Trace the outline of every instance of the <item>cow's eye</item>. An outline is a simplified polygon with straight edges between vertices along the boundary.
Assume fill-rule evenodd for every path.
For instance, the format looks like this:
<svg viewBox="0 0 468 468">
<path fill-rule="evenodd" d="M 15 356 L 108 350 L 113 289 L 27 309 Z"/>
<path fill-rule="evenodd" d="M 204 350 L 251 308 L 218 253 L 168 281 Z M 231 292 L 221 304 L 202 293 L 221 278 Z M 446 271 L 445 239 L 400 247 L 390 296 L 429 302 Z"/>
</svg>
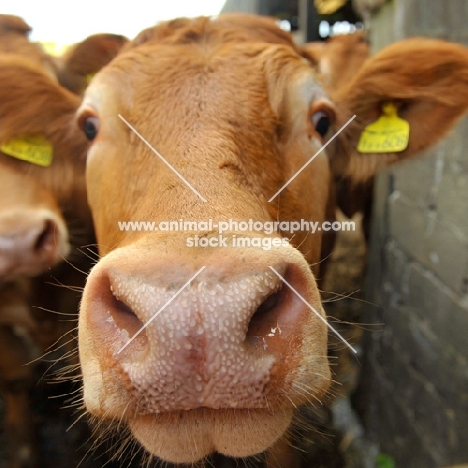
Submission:
<svg viewBox="0 0 468 468">
<path fill-rule="evenodd" d="M 93 116 L 88 116 L 83 120 L 82 124 L 82 128 L 86 136 L 86 137 L 89 141 L 93 141 L 97 135 L 99 130 L 99 120 L 97 117 Z"/>
<path fill-rule="evenodd" d="M 319 110 L 312 114 L 311 119 L 314 126 L 315 131 L 322 137 L 326 135 L 330 127 L 331 123 L 331 119 L 327 112 L 323 111 L 324 110 Z"/>
</svg>

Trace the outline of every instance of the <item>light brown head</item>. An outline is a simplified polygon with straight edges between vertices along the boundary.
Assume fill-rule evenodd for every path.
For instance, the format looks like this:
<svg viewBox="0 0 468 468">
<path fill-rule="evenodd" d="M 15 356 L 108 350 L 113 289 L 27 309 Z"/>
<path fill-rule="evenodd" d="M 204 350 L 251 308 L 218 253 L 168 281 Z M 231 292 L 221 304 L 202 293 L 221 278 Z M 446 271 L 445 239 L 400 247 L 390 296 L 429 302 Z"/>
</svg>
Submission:
<svg viewBox="0 0 468 468">
<path fill-rule="evenodd" d="M 315 279 L 321 255 L 322 231 L 291 234 L 279 228 L 269 232 L 246 232 L 231 222 L 324 221 L 333 214 L 333 174 L 341 173 L 363 178 L 355 145 L 365 123 L 372 121 L 371 111 L 382 102 L 410 98 L 405 112 L 417 136 L 431 114 L 436 122 L 444 102 L 453 113 L 448 125 L 438 128 L 431 144 L 464 112 L 468 103 L 466 88 L 468 53 L 464 48 L 432 41 L 422 42 L 404 57 L 410 65 L 414 55 L 440 46 L 444 51 L 433 64 L 440 71 L 422 70 L 424 90 L 405 78 L 407 71 L 382 65 L 395 59 L 395 50 L 381 55 L 335 104 L 328 99 L 311 67 L 297 53 L 294 46 L 250 36 L 241 25 L 229 26 L 218 19 L 180 20 L 180 28 L 147 31 L 95 77 L 78 112 L 78 122 L 90 141 L 87 171 L 88 195 L 102 258 L 90 273 L 83 297 L 79 326 L 79 347 L 84 380 L 84 399 L 88 410 L 97 417 L 126 422 L 137 440 L 151 453 L 174 463 L 193 463 L 214 451 L 239 457 L 263 452 L 280 438 L 290 424 L 294 407 L 313 401 L 322 401 L 330 383 L 325 317 Z M 179 220 L 194 223 L 213 220 L 195 232 L 159 229 L 123 230 L 118 222 L 141 221 L 160 223 Z M 457 69 L 457 96 L 461 101 L 434 98 L 435 89 Z M 355 113 L 359 115 L 321 154 L 316 154 Z M 386 72 L 402 87 L 381 88 L 379 82 Z M 369 178 L 379 165 L 379 155 L 367 155 Z M 400 157 L 408 157 L 421 147 L 414 141 Z M 386 154 L 383 161 L 396 161 L 400 155 Z M 250 239 L 240 247 L 236 240 L 241 237 Z M 227 227 L 220 238 L 219 228 L 223 222 Z M 196 245 L 194 235 L 205 241 Z M 447 49 L 454 52 L 446 62 Z"/>
</svg>

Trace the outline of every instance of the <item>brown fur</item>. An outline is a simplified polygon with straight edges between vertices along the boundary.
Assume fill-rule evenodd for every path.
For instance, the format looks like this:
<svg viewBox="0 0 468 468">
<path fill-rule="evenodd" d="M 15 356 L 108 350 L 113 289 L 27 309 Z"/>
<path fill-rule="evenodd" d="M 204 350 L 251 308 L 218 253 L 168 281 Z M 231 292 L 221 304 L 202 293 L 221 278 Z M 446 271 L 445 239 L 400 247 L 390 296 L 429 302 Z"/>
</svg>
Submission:
<svg viewBox="0 0 468 468">
<path fill-rule="evenodd" d="M 0 110 L 0 142 L 5 142 L 12 138 L 37 133 L 41 134 L 54 145 L 54 158 L 51 166 L 47 169 L 0 154 L 1 164 L 12 167 L 18 172 L 41 181 L 42 185 L 52 192 L 62 204 L 70 205 L 74 212 L 78 212 L 89 226 L 89 216 L 83 208 L 84 183 L 83 178 L 86 160 L 85 159 L 87 142 L 83 135 L 76 128 L 73 121 L 74 113 L 80 101 L 77 97 L 53 82 L 42 71 L 21 57 L 0 57 L 0 99 L 2 103 Z"/>
<path fill-rule="evenodd" d="M 0 14 L 0 34 L 5 34 L 14 32 L 27 37 L 30 32 L 32 28 L 21 18 L 14 15 Z"/>
<path fill-rule="evenodd" d="M 32 383 L 32 366 L 25 365 L 38 355 L 32 351 L 33 347 L 26 336 L 19 334 L 10 325 L 0 324 L 0 389 L 5 408 L 4 423 L 5 445 L 9 466 L 34 466 L 37 462 L 37 450 L 35 434 L 33 427 L 29 402 L 29 390 Z M 0 313 L 3 307 L 0 303 Z"/>
<path fill-rule="evenodd" d="M 332 96 L 340 92 L 340 88 L 348 85 L 353 79 L 370 55 L 370 48 L 364 31 L 359 31 L 352 34 L 334 36 L 325 42 L 315 42 L 304 44 L 301 48 L 301 54 L 306 57 L 317 72 L 328 93 Z M 373 179 L 371 178 L 357 183 L 352 176 L 347 177 L 340 174 L 336 181 L 337 205 L 345 215 L 351 218 L 356 212 L 364 212 L 363 227 L 366 238 L 368 237 L 369 231 L 370 214 L 372 202 Z M 330 253 L 330 249 L 324 254 Z"/>
<path fill-rule="evenodd" d="M 323 85 L 332 98 L 342 87 L 347 86 L 353 79 L 370 55 L 370 48 L 364 31 L 358 31 L 354 33 L 335 36 L 324 42 L 313 42 L 302 45 L 300 49 L 301 55 L 305 57 L 316 71 Z M 370 212 L 372 189 L 372 179 L 358 184 L 350 177 L 344 177 L 341 173 L 336 182 L 336 203 L 346 216 L 351 217 L 358 211 Z M 327 233 L 323 250 L 323 257 L 322 268 L 327 266 L 329 256 L 334 246 L 335 236 L 331 233 Z M 367 237 L 369 227 L 368 218 L 364 217 L 363 226 Z M 332 203 L 334 211 L 335 205 L 334 198 Z"/>
<path fill-rule="evenodd" d="M 27 37 L 32 28 L 21 18 L 13 15 L 6 15 L 0 14 L 0 54 L 7 54 L 11 57 L 11 54 L 24 56 L 44 70 L 51 78 L 56 79 L 57 75 L 57 69 L 53 60 L 42 49 L 38 44 L 31 43 Z"/>
<path fill-rule="evenodd" d="M 178 44 L 199 42 L 216 43 L 247 42 L 251 43 L 256 42 L 278 44 L 284 44 L 295 48 L 291 35 L 287 32 L 280 29 L 276 24 L 277 20 L 271 17 L 255 17 L 251 15 L 239 13 L 223 14 L 213 20 L 206 17 L 202 17 L 194 19 L 180 18 L 158 24 L 141 32 L 126 46 L 124 50 L 149 42 L 154 42 L 168 44 Z"/>
<path fill-rule="evenodd" d="M 39 133 L 47 138 L 54 148 L 54 158 L 51 166 L 46 168 L 12 158 L 0 151 L 0 225 L 5 213 L 17 213 L 19 217 L 46 209 L 59 220 L 65 219 L 69 227 L 72 245 L 79 246 L 92 242 L 92 223 L 86 201 L 84 174 L 87 141 L 74 124 L 74 113 L 80 101 L 76 96 L 62 88 L 30 60 L 13 54 L 9 55 L 3 54 L 0 58 L 0 143 L 4 143 L 13 138 Z M 0 278 L 0 330 L 2 346 L 0 368 L 0 384 L 6 404 L 5 432 L 8 436 L 8 452 L 11 466 L 33 467 L 39 462 L 33 427 L 34 423 L 29 405 L 28 391 L 33 383 L 34 366 L 28 364 L 58 340 L 64 332 L 73 326 L 71 319 L 58 320 L 59 316 L 51 311 L 59 311 L 72 314 L 77 310 L 77 293 L 46 284 L 58 279 L 68 285 L 77 284 L 73 276 L 77 272 L 67 265 L 52 270 L 41 278 L 11 277 L 5 284 L 5 278 Z M 45 271 L 43 267 L 30 265 L 29 276 Z M 72 251 L 71 258 L 77 261 L 76 251 Z M 88 268 L 77 264 L 77 268 Z M 85 276 L 80 273 L 82 283 Z"/>
<path fill-rule="evenodd" d="M 301 54 L 306 57 L 317 70 L 322 80 L 324 85 L 332 95 L 340 88 L 348 84 L 370 55 L 370 48 L 363 31 L 359 31 L 352 34 L 342 35 L 337 35 L 325 42 L 316 42 L 305 44 L 301 47 Z"/>
<path fill-rule="evenodd" d="M 90 36 L 83 41 L 72 47 L 59 61 L 59 82 L 65 87 L 76 94 L 83 94 L 86 88 L 91 75 L 95 74 L 115 57 L 123 46 L 128 42 L 128 39 L 120 35 L 103 33 Z"/>
<path fill-rule="evenodd" d="M 251 397 L 245 397 L 242 385 L 226 385 L 222 403 L 201 403 L 190 398 L 197 385 L 206 391 L 202 396 L 216 400 L 217 392 L 203 386 L 222 377 L 210 371 L 210 311 L 201 305 L 205 299 L 200 291 L 213 295 L 241 275 L 250 280 L 263 272 L 267 265 L 288 263 L 291 281 L 318 311 L 322 309 L 314 276 L 321 253 L 321 234 L 298 233 L 292 240 L 293 249 L 264 252 L 254 248 L 190 249 L 184 243 L 186 234 L 151 231 L 126 232 L 118 230 L 117 221 L 203 220 L 252 219 L 263 221 L 305 219 L 323 221 L 333 209 L 333 176 L 348 175 L 358 180 L 368 180 L 382 163 L 409 157 L 438 140 L 468 108 L 467 88 L 468 58 L 467 48 L 439 41 L 417 40 L 393 46 L 369 61 L 345 91 L 334 96 L 334 103 L 327 100 L 313 72 L 291 44 L 270 40 L 271 34 L 250 36 L 252 25 L 265 21 L 252 16 L 247 27 L 223 21 L 222 15 L 219 19 L 179 20 L 144 32 L 92 81 L 78 115 L 81 123 L 90 115 L 100 119 L 100 130 L 88 153 L 87 188 L 102 258 L 90 274 L 83 297 L 79 326 L 80 357 L 84 379 L 84 399 L 89 411 L 99 417 L 128 423 L 134 435 L 150 452 L 175 463 L 193 463 L 216 449 L 228 455 L 245 456 L 275 446 L 267 460 L 271 468 L 276 458 L 283 468 L 297 466 L 295 458 L 286 454 L 280 439 L 294 408 L 318 398 L 322 403 L 330 377 L 326 356 L 326 330 L 308 308 L 289 305 L 288 296 L 267 311 L 275 318 L 254 315 L 236 348 L 239 360 L 249 345 L 249 331 L 269 345 L 255 349 L 266 362 L 272 355 L 276 357 L 261 391 L 250 374 L 234 376 L 252 383 Z M 356 153 L 356 142 L 373 109 L 386 101 L 405 102 L 402 111 L 412 126 L 409 148 L 403 154 L 365 157 Z M 311 115 L 316 109 L 328 113 L 336 131 L 355 113 L 358 118 L 271 203 L 266 201 L 314 155 L 331 134 L 321 139 L 311 121 Z M 193 281 L 190 291 L 198 300 L 172 307 L 153 318 L 154 291 L 174 291 L 203 265 L 208 273 Z M 184 308 L 191 306 L 202 336 L 187 334 L 191 351 L 171 354 L 173 341 L 179 338 L 169 333 Z M 116 116 L 120 112 L 208 201 L 204 204 Z M 144 322 L 149 326 L 120 356 L 117 351 L 126 334 L 131 337 Z M 272 326 L 283 325 L 283 334 L 268 342 Z M 159 371 L 168 364 L 169 393 L 162 392 L 167 378 Z M 253 355 L 252 368 L 262 377 L 264 369 Z M 225 331 L 221 325 L 216 343 L 223 343 Z M 181 356 L 185 358 L 176 367 L 166 363 Z M 222 314 L 223 296 L 214 309 Z M 419 139 L 430 128 L 430 140 Z M 188 382 L 198 374 L 202 383 Z M 225 352 L 211 350 L 221 360 Z M 294 317 L 284 315 L 281 303 Z M 203 237 L 211 238 L 214 232 L 202 232 Z M 171 350 L 158 360 L 158 352 Z"/>
</svg>

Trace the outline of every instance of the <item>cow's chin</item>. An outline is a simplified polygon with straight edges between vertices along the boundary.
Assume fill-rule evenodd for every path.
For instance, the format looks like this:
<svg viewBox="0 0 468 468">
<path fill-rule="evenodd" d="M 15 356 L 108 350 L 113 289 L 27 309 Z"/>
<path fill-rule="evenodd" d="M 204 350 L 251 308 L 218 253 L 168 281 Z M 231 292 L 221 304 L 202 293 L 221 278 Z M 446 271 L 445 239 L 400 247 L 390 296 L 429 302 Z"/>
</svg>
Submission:
<svg viewBox="0 0 468 468">
<path fill-rule="evenodd" d="M 149 452 L 168 462 L 175 463 L 194 463 L 214 452 L 233 457 L 245 457 L 263 452 L 276 442 L 284 433 L 290 425 L 292 417 L 292 410 L 288 409 L 272 411 L 258 409 L 252 410 L 213 410 L 205 408 L 195 410 L 175 412 L 164 414 L 138 416 L 129 423 L 130 428 L 134 436 L 143 446 Z"/>
</svg>

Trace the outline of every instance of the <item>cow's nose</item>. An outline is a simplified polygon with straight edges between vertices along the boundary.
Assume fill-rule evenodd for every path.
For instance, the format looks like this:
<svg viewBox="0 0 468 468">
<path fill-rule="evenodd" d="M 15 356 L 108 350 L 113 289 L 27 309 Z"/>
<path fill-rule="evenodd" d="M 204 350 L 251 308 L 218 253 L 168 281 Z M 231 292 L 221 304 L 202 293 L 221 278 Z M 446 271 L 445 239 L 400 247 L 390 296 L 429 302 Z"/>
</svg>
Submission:
<svg viewBox="0 0 468 468">
<path fill-rule="evenodd" d="M 10 278 L 22 275 L 31 276 L 39 274 L 55 264 L 68 253 L 68 237 L 64 223 L 54 212 L 47 210 L 24 210 L 0 216 L 0 277 Z"/>
<path fill-rule="evenodd" d="M 101 310 L 106 310 L 110 318 L 130 341 L 141 335 L 140 341 L 150 348 L 155 348 L 149 352 L 166 353 L 161 349 L 172 346 L 167 342 L 172 341 L 176 349 L 185 348 L 199 354 L 201 359 L 211 346 L 217 347 L 219 339 L 242 346 L 249 344 L 255 345 L 260 338 L 262 342 L 275 335 L 270 332 L 279 319 L 280 305 L 283 305 L 285 293 L 281 279 L 269 269 L 260 269 L 232 279 L 225 278 L 221 280 L 215 274 L 208 279 L 203 275 L 193 280 L 192 284 L 188 285 L 186 277 L 181 273 L 179 278 L 169 274 L 171 280 L 149 283 L 147 278 L 139 278 L 134 275 L 128 276 L 114 272 L 104 279 L 100 297 L 103 302 Z M 206 342 L 203 348 L 195 344 L 201 335 Z M 275 270 L 284 274 L 285 265 L 276 266 Z M 131 344 L 126 342 L 123 346 L 127 347 Z M 171 270 L 162 265 L 163 270 Z M 167 335 L 167 341 L 163 335 Z"/>
<path fill-rule="evenodd" d="M 310 286 L 302 269 L 295 264 L 280 261 L 270 264 L 231 265 L 211 265 L 202 270 L 188 285 L 187 281 L 198 271 L 193 267 L 178 267 L 173 263 L 158 263 L 155 272 L 143 275 L 116 268 L 103 269 L 98 277 L 89 277 L 86 301 L 93 306 L 87 318 L 87 327 L 95 338 L 101 337 L 101 346 L 108 348 L 103 353 L 114 360 L 115 366 L 138 395 L 139 407 L 153 413 L 201 408 L 266 408 L 267 387 L 275 388 L 282 385 L 277 381 L 285 378 L 281 368 L 292 364 L 285 363 L 283 357 L 298 345 L 298 329 L 305 320 L 310 319 L 310 312 L 282 278 L 298 292 L 305 296 L 310 295 Z M 127 258 L 126 265 L 134 263 Z"/>
</svg>

